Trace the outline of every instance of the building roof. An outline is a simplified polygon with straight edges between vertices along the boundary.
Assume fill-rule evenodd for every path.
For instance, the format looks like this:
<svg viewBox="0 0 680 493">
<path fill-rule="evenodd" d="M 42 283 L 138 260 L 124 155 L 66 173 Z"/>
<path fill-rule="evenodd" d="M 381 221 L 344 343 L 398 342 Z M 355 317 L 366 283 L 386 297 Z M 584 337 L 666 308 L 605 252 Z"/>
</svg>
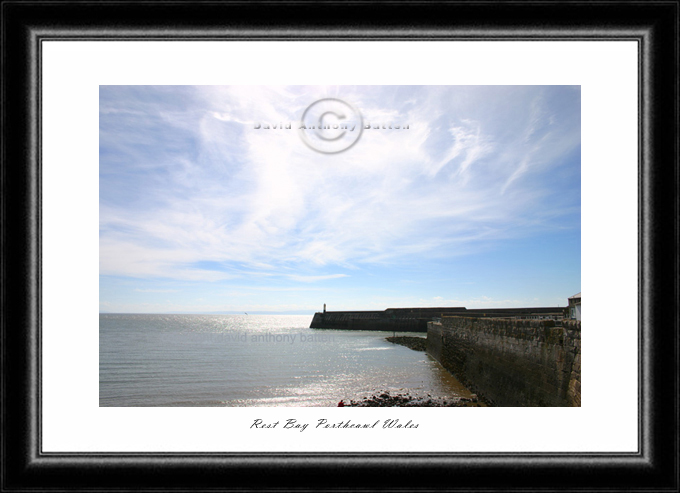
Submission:
<svg viewBox="0 0 680 493">
<path fill-rule="evenodd" d="M 578 293 L 568 298 L 569 299 L 580 299 L 581 297 L 581 292 Z"/>
</svg>

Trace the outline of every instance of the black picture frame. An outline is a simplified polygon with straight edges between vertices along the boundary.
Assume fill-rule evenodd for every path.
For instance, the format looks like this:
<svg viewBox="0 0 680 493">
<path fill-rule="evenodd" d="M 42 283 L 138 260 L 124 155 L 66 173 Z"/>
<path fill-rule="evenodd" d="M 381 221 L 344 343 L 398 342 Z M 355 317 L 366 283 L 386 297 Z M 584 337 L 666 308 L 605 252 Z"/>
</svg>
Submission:
<svg viewBox="0 0 680 493">
<path fill-rule="evenodd" d="M 161 490 L 256 489 L 376 489 L 399 490 L 438 489 L 488 490 L 493 489 L 585 489 L 678 491 L 678 223 L 678 2 L 405 2 L 397 3 L 339 2 L 94 2 L 2 1 L 2 9 L 2 395 L 2 491 L 157 489 Z M 514 453 L 510 454 L 360 453 L 193 453 L 42 453 L 41 438 L 41 133 L 41 42 L 47 39 L 76 40 L 396 40 L 636 40 L 640 48 L 639 235 L 640 449 L 635 453 Z M 613 316 L 625 316 L 625 306 L 635 300 L 621 300 L 621 307 L 612 307 Z"/>
</svg>

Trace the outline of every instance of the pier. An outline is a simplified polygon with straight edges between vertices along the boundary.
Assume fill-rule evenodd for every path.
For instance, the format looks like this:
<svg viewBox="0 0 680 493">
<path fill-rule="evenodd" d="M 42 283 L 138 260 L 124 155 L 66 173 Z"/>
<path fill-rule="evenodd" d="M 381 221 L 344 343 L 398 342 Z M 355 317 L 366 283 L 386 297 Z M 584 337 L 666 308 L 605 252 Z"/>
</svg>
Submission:
<svg viewBox="0 0 680 493">
<path fill-rule="evenodd" d="M 451 316 L 464 316 L 470 318 L 495 318 L 529 320 L 562 320 L 565 313 L 566 307 L 508 308 L 470 309 L 463 307 L 433 307 L 391 308 L 381 311 L 326 311 L 324 306 L 324 311 L 315 313 L 309 328 L 321 329 L 360 330 L 400 332 L 421 332 L 426 333 L 428 322 Z"/>
</svg>

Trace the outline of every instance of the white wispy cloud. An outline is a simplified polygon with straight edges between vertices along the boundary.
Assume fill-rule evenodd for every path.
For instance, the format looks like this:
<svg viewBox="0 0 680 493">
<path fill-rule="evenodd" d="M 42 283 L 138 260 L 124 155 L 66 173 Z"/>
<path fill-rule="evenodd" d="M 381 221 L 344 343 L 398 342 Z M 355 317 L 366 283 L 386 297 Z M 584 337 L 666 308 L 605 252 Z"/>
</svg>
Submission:
<svg viewBox="0 0 680 493">
<path fill-rule="evenodd" d="M 179 290 L 169 289 L 141 289 L 137 288 L 133 291 L 137 292 L 150 293 L 170 293 L 179 292 Z"/>
<path fill-rule="evenodd" d="M 580 146 L 579 102 L 569 90 L 571 108 L 557 105 L 564 94 L 550 88 L 384 87 L 234 87 L 102 89 L 100 136 L 101 145 L 100 272 L 105 275 L 197 281 L 217 281 L 279 275 L 298 282 L 327 281 L 347 277 L 337 271 L 372 264 L 398 264 L 415 259 L 463 255 L 499 241 L 563 226 L 563 218 L 574 213 L 574 204 L 554 199 L 555 178 L 547 178 L 560 172 L 561 160 Z M 254 130 L 253 122 L 291 122 L 316 98 L 338 96 L 360 108 L 365 120 L 410 123 L 409 131 L 366 130 L 355 147 L 337 155 L 322 155 L 306 148 L 293 130 Z"/>
<path fill-rule="evenodd" d="M 346 277 L 350 277 L 345 274 L 334 274 L 330 275 L 313 276 L 293 275 L 287 276 L 294 281 L 305 282 L 313 282 L 332 279 L 337 279 Z"/>
</svg>

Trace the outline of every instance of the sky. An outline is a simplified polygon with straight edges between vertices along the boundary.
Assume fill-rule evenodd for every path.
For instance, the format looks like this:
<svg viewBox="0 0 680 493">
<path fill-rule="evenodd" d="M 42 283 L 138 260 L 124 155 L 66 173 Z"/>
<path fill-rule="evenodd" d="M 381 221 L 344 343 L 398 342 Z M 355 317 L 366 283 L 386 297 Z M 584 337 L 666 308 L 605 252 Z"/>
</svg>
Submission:
<svg viewBox="0 0 680 493">
<path fill-rule="evenodd" d="M 517 307 L 566 306 L 568 297 L 581 291 L 581 172 L 580 86 L 100 86 L 99 129 L 100 313 L 314 313 L 327 304 L 328 310 L 373 310 L 414 306 Z M 361 114 L 364 130 L 351 148 L 332 154 L 318 152 L 304 143 L 297 125 L 306 108 L 323 98 L 337 98 L 351 105 Z M 283 123 L 292 129 L 262 128 Z M 409 128 L 372 128 L 382 124 Z"/>
</svg>

